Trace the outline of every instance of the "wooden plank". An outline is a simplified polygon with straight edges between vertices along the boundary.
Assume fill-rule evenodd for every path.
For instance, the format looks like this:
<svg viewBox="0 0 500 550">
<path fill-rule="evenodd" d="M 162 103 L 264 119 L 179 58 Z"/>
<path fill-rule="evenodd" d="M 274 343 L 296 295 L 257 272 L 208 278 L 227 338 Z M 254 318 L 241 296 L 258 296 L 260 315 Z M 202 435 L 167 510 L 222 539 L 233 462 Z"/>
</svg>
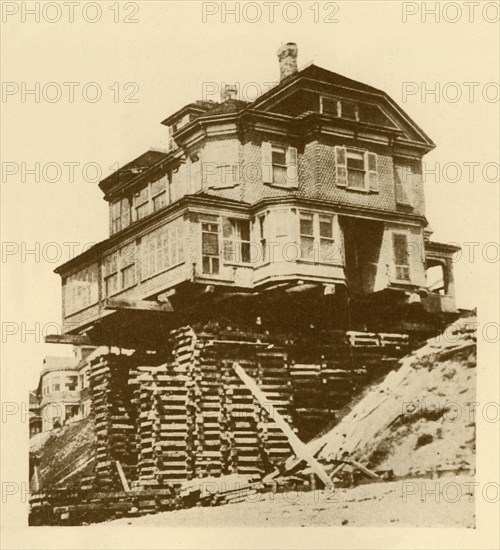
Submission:
<svg viewBox="0 0 500 550">
<path fill-rule="evenodd" d="M 291 446 L 298 458 L 306 461 L 313 471 L 324 484 L 326 486 L 331 486 L 331 480 L 325 469 L 314 457 L 309 449 L 298 437 L 280 413 L 274 408 L 271 412 L 271 417 L 275 423 L 282 431 L 286 436 Z M 252 378 L 248 376 L 242 367 L 235 363 L 233 368 L 238 376 L 251 392 L 265 410 L 269 405 L 269 401 L 265 394 L 260 389 Z"/>
<path fill-rule="evenodd" d="M 130 487 L 127 480 L 125 475 L 121 464 L 119 461 L 115 461 L 115 464 L 122 484 L 123 488 L 127 493 L 130 492 Z"/>
<path fill-rule="evenodd" d="M 117 310 L 131 310 L 146 311 L 167 312 L 165 313 L 173 312 L 173 308 L 170 302 L 166 302 L 160 303 L 148 300 L 136 300 L 114 299 L 107 299 L 103 301 L 104 309 Z"/>
<path fill-rule="evenodd" d="M 62 334 L 61 335 L 55 334 L 50 335 L 46 335 L 44 339 L 45 343 L 52 344 L 70 344 L 78 346 L 85 345 L 94 345 L 88 336 L 84 335 L 80 335 Z"/>
</svg>

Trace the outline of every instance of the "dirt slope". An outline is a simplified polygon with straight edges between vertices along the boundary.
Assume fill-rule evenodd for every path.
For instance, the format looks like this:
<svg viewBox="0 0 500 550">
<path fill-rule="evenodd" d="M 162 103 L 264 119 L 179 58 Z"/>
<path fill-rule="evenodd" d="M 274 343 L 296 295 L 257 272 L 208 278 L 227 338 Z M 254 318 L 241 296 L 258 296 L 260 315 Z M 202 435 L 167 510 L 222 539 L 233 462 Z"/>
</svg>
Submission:
<svg viewBox="0 0 500 550">
<path fill-rule="evenodd" d="M 86 475 L 92 471 L 95 442 L 95 431 L 93 417 L 89 416 L 83 420 L 69 424 L 57 430 L 52 431 L 48 437 L 40 444 L 36 439 L 30 446 L 30 454 L 38 459 L 39 470 L 42 489 L 50 489 L 75 482 L 77 478 Z"/>
<path fill-rule="evenodd" d="M 475 442 L 474 410 L 471 403 L 475 401 L 476 375 L 476 359 L 475 336 L 469 328 L 474 319 L 463 319 L 442 336 L 429 340 L 425 346 L 403 359 L 400 369 L 391 373 L 380 383 L 372 387 L 342 420 L 330 431 L 309 444 L 321 461 L 330 462 L 348 455 L 371 468 L 378 470 L 393 470 L 396 476 L 422 475 L 449 469 L 471 474 L 474 470 Z"/>
</svg>

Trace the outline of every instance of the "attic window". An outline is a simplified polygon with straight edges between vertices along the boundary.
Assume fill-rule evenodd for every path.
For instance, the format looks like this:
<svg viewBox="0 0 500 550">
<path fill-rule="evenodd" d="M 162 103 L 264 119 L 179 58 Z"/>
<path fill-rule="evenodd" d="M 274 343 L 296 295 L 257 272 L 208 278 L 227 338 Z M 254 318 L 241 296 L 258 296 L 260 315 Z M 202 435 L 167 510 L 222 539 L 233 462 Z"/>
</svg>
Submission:
<svg viewBox="0 0 500 550">
<path fill-rule="evenodd" d="M 321 96 L 320 99 L 320 112 L 323 114 L 340 118 L 344 118 L 352 120 L 359 120 L 359 108 L 357 104 L 348 101 Z"/>
</svg>

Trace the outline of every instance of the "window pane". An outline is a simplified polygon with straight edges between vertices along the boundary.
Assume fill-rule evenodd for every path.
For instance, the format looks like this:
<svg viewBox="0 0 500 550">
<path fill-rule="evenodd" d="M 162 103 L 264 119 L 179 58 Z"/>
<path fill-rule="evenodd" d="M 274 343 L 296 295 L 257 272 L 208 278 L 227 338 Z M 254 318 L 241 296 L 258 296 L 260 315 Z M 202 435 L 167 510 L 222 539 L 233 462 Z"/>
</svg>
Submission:
<svg viewBox="0 0 500 550">
<path fill-rule="evenodd" d="M 351 169 L 348 169 L 348 187 L 360 189 L 365 189 L 365 175 L 364 171 L 355 170 Z"/>
<path fill-rule="evenodd" d="M 323 114 L 325 114 L 333 116 L 337 116 L 337 100 L 323 97 L 322 100 L 322 110 Z"/>
<path fill-rule="evenodd" d="M 273 148 L 272 153 L 272 163 L 273 165 L 277 165 L 286 166 L 286 152 L 284 148 Z"/>
<path fill-rule="evenodd" d="M 127 288 L 135 284 L 135 269 L 133 265 L 122 270 L 122 288 Z"/>
<path fill-rule="evenodd" d="M 241 261 L 245 263 L 251 262 L 250 261 L 250 243 L 248 242 L 242 242 L 241 245 Z"/>
<path fill-rule="evenodd" d="M 155 197 L 154 196 L 153 203 L 153 208 L 155 212 L 166 205 L 167 201 L 166 200 L 166 192 L 163 192 Z"/>
<path fill-rule="evenodd" d="M 223 246 L 223 256 L 225 261 L 228 262 L 235 262 L 237 261 L 236 252 L 236 246 L 234 242 L 232 241 L 224 241 Z"/>
<path fill-rule="evenodd" d="M 330 216 L 320 216 L 319 221 L 320 219 L 320 237 L 333 238 L 333 228 L 332 217 Z"/>
<path fill-rule="evenodd" d="M 242 241 L 249 241 L 250 239 L 250 222 L 248 221 L 243 220 L 239 220 L 238 224 L 239 224 L 240 237 Z"/>
<path fill-rule="evenodd" d="M 215 233 L 203 233 L 202 242 L 202 253 L 205 255 L 218 255 L 219 251 L 218 240 L 218 235 Z"/>
<path fill-rule="evenodd" d="M 300 219 L 300 234 L 302 235 L 313 236 L 313 217 L 311 216 L 302 215 Z"/>
<path fill-rule="evenodd" d="M 394 252 L 395 262 L 396 265 L 404 266 L 408 266 L 408 258 L 407 239 L 406 235 L 400 234 L 394 234 L 393 237 Z"/>
<path fill-rule="evenodd" d="M 137 221 L 138 220 L 142 219 L 149 214 L 149 204 L 147 203 L 145 204 L 140 206 L 136 208 L 137 217 Z"/>
<path fill-rule="evenodd" d="M 106 295 L 109 296 L 114 293 L 117 292 L 118 288 L 118 274 L 114 274 L 105 278 L 105 287 Z"/>
<path fill-rule="evenodd" d="M 341 115 L 343 118 L 347 118 L 356 120 L 356 111 L 357 109 L 355 104 L 347 102 L 342 101 L 341 104 Z"/>
<path fill-rule="evenodd" d="M 281 185 L 286 185 L 286 168 L 285 166 L 281 166 L 273 165 L 273 183 L 275 183 Z"/>
<path fill-rule="evenodd" d="M 314 238 L 310 237 L 306 237 L 302 236 L 300 240 L 301 246 L 301 259 L 314 260 Z"/>
</svg>

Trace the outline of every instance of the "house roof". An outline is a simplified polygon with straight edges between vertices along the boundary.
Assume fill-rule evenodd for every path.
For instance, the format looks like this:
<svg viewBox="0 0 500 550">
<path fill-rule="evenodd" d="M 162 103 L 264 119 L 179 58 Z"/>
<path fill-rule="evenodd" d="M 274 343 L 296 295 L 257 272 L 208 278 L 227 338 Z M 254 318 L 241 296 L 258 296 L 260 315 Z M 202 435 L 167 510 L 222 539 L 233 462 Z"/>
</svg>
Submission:
<svg viewBox="0 0 500 550">
<path fill-rule="evenodd" d="M 100 181 L 99 186 L 104 192 L 114 185 L 122 185 L 131 181 L 141 175 L 152 167 L 158 164 L 168 156 L 168 153 L 155 150 L 148 150 L 107 177 Z"/>
</svg>

